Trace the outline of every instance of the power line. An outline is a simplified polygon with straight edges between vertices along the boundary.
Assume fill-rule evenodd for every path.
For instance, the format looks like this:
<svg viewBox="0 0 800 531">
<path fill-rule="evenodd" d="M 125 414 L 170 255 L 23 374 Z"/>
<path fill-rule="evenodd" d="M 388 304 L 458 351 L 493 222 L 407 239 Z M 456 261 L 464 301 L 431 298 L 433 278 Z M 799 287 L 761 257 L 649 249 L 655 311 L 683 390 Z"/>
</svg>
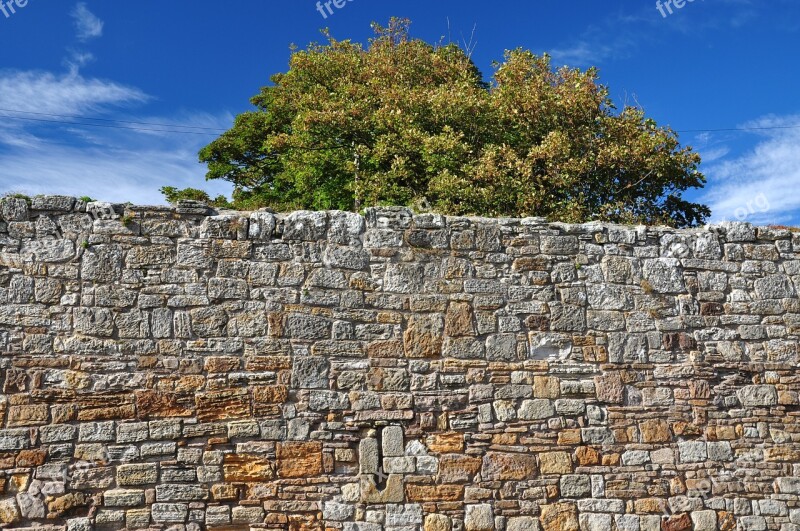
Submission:
<svg viewBox="0 0 800 531">
<path fill-rule="evenodd" d="M 40 116 L 46 116 L 78 120 L 87 120 L 117 123 L 121 123 L 139 125 L 145 125 L 163 127 L 176 127 L 182 129 L 188 129 L 205 130 L 217 132 L 225 132 L 225 129 L 207 127 L 193 126 L 189 126 L 178 124 L 169 124 L 149 122 L 131 121 L 80 116 L 76 115 L 67 115 L 51 113 L 45 113 L 28 111 L 24 111 L 0 108 L 0 112 L 7 112 Z"/>
</svg>

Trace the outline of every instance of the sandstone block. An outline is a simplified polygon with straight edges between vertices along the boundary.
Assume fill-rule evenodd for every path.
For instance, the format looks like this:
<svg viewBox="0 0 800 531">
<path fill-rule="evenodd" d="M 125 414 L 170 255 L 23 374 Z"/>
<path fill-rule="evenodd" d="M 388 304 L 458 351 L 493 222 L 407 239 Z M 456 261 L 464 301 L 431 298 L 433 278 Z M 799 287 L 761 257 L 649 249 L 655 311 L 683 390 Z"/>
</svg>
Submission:
<svg viewBox="0 0 800 531">
<path fill-rule="evenodd" d="M 284 478 L 313 477 L 322 473 L 322 445 L 318 442 L 284 442 L 277 445 L 277 472 L 279 477 Z"/>
<path fill-rule="evenodd" d="M 482 478 L 486 481 L 492 481 L 521 480 L 534 479 L 537 475 L 536 459 L 534 454 L 521 454 L 498 452 L 488 452 L 484 457 L 482 462 L 481 473 Z"/>
<path fill-rule="evenodd" d="M 540 506 L 541 513 L 540 520 L 543 531 L 580 531 L 576 507 L 573 503 L 557 503 Z"/>
</svg>

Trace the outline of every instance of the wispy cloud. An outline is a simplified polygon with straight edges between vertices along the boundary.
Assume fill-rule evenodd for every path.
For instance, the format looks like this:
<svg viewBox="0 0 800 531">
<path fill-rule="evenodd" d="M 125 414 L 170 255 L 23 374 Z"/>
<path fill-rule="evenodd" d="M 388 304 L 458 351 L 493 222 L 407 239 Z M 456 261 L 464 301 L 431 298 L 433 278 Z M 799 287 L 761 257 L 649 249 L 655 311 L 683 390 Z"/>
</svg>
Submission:
<svg viewBox="0 0 800 531">
<path fill-rule="evenodd" d="M 77 114 L 101 110 L 111 106 L 118 106 L 143 103 L 150 98 L 139 89 L 110 81 L 84 77 L 74 72 L 60 74 L 44 71 L 0 71 L 0 108 L 19 111 L 64 114 Z"/>
<path fill-rule="evenodd" d="M 74 20 L 78 39 L 84 42 L 102 36 L 104 24 L 104 22 L 91 12 L 88 8 L 85 2 L 79 2 L 72 11 L 71 15 Z"/>
<path fill-rule="evenodd" d="M 598 45 L 583 40 L 570 45 L 569 47 L 552 49 L 548 53 L 553 57 L 553 64 L 556 66 L 566 65 L 578 67 L 586 67 L 600 64 L 607 59 L 617 54 L 622 48 L 621 43 Z"/>
<path fill-rule="evenodd" d="M 231 186 L 226 182 L 214 181 L 202 185 L 206 168 L 198 162 L 197 154 L 199 149 L 215 138 L 215 134 L 209 130 L 207 134 L 188 134 L 206 128 L 223 129 L 230 126 L 233 116 L 228 113 L 213 115 L 206 113 L 186 113 L 169 117 L 109 114 L 115 119 L 156 124 L 173 124 L 169 127 L 161 126 L 136 125 L 125 122 L 101 122 L 110 127 L 96 128 L 79 124 L 28 122 L 13 132 L 0 129 L 0 193 L 12 191 L 29 194 L 54 193 L 78 196 L 88 195 L 101 200 L 142 204 L 157 204 L 165 202 L 158 188 L 167 185 L 179 187 L 201 187 L 213 194 L 230 194 Z"/>
<path fill-rule="evenodd" d="M 663 18 L 653 2 L 643 6 L 632 3 L 619 10 L 610 12 L 604 17 L 592 23 L 574 37 L 549 51 L 557 65 L 566 64 L 579 67 L 598 66 L 609 60 L 631 57 L 645 43 L 662 42 L 672 34 L 678 33 L 687 35 L 726 28 L 737 29 L 750 24 L 767 10 L 786 10 L 785 20 L 792 21 L 792 31 L 796 30 L 796 17 L 792 16 L 796 0 L 775 0 L 775 5 L 764 3 L 756 3 L 749 0 L 718 0 L 728 6 L 725 17 L 713 16 L 700 3 L 686 4 L 679 10 L 673 10 L 673 14 Z"/>
<path fill-rule="evenodd" d="M 0 71 L 0 192 L 17 191 L 28 193 L 61 193 L 71 195 L 89 195 L 99 199 L 122 202 L 163 203 L 163 198 L 158 191 L 161 186 L 196 187 L 203 182 L 205 167 L 197 162 L 197 151 L 214 138 L 214 131 L 229 127 L 234 118 L 229 114 L 187 113 L 169 116 L 150 116 L 135 112 L 138 107 L 148 102 L 151 98 L 138 88 L 100 79 L 86 77 L 73 72 L 63 74 L 41 71 Z M 231 187 L 224 182 L 212 182 L 202 187 L 215 194 L 229 194 Z M 125 123 L 118 120 L 172 125 L 164 126 Z M 99 118 L 118 122 L 68 118 L 72 116 Z M 87 121 L 102 127 L 87 126 Z"/>
<path fill-rule="evenodd" d="M 77 75 L 82 68 L 95 60 L 95 55 L 89 52 L 74 50 L 70 50 L 70 54 L 61 62 L 73 75 Z"/>
<path fill-rule="evenodd" d="M 712 221 L 729 220 L 744 220 L 758 224 L 800 224 L 800 196 L 794 192 L 800 188 L 800 151 L 796 148 L 800 142 L 800 115 L 782 117 L 768 116 L 743 125 L 743 127 L 762 127 L 777 128 L 754 132 L 758 139 L 754 147 L 740 156 L 716 162 L 704 170 L 709 181 L 708 192 L 702 199 L 713 209 Z"/>
<path fill-rule="evenodd" d="M 216 137 L 217 131 L 228 129 L 234 118 L 228 113 L 213 114 L 188 112 L 167 116 L 145 115 L 139 110 L 153 98 L 137 87 L 81 74 L 80 69 L 95 59 L 87 50 L 70 49 L 63 63 L 67 71 L 63 73 L 39 70 L 0 70 L 0 192 L 17 191 L 29 194 L 56 193 L 79 196 L 85 194 L 101 200 L 155 204 L 164 201 L 158 189 L 166 184 L 178 187 L 196 186 L 204 180 L 205 168 L 197 159 L 198 150 Z M 102 36 L 104 23 L 88 9 L 86 3 L 80 1 L 71 12 L 79 41 L 83 42 Z M 230 194 L 231 185 L 214 180 L 203 187 L 213 194 Z"/>
<path fill-rule="evenodd" d="M 203 182 L 205 168 L 197 162 L 197 151 L 206 142 L 197 138 L 188 139 L 166 134 L 144 138 L 142 133 L 131 132 L 116 136 L 114 141 L 102 146 L 70 145 L 50 144 L 0 152 L 0 191 L 17 191 L 32 195 L 41 193 L 79 196 L 88 195 L 96 199 L 117 202 L 132 202 L 138 204 L 160 204 L 165 200 L 158 190 L 161 186 L 196 187 Z M 230 194 L 231 188 L 226 182 L 213 181 L 201 186 L 212 194 Z"/>
</svg>

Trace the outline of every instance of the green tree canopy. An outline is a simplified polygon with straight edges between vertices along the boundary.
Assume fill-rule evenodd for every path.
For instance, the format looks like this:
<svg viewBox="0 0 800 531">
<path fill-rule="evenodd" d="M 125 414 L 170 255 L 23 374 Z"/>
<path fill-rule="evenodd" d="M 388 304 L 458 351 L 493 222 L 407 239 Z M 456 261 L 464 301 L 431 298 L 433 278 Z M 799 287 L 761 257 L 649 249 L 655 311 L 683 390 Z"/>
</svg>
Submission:
<svg viewBox="0 0 800 531">
<path fill-rule="evenodd" d="M 338 41 L 325 32 L 328 42 L 292 52 L 288 72 L 279 74 L 251 100 L 256 108 L 237 117 L 232 128 L 200 152 L 200 160 L 208 164 L 207 179 L 224 179 L 234 184 L 233 204 L 240 209 L 267 206 L 277 209 L 352 209 L 383 204 L 422 206 L 445 214 L 501 216 L 541 216 L 570 223 L 594 220 L 686 226 L 702 223 L 710 213 L 708 207 L 683 200 L 683 191 L 704 186 L 705 178 L 697 169 L 701 158 L 688 147 L 681 147 L 675 132 L 648 119 L 641 109 L 627 106 L 617 111 L 594 69 L 552 68 L 550 58 L 519 49 L 506 52 L 503 62 L 495 63 L 491 82 L 487 84 L 467 53 L 456 44 L 432 45 L 409 36 L 409 21 L 393 18 L 387 27 L 374 25 L 376 35 L 366 47 L 348 40 Z"/>
</svg>

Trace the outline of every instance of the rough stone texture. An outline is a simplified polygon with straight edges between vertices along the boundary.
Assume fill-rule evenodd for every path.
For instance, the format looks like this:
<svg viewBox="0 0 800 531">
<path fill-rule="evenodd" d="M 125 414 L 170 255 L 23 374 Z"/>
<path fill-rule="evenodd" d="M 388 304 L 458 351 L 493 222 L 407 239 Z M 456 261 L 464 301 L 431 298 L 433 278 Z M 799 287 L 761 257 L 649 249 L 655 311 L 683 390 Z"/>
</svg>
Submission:
<svg viewBox="0 0 800 531">
<path fill-rule="evenodd" d="M 800 236 L 787 230 L 732 224 L 682 231 L 653 227 L 548 224 L 541 220 L 450 218 L 395 208 L 368 209 L 364 217 L 344 212 L 216 212 L 194 201 L 174 208 L 89 203 L 60 195 L 0 200 L 0 515 L 0 528 L 89 531 L 93 529 L 355 531 L 436 531 L 800 529 L 800 379 L 797 374 L 800 327 Z"/>
</svg>

